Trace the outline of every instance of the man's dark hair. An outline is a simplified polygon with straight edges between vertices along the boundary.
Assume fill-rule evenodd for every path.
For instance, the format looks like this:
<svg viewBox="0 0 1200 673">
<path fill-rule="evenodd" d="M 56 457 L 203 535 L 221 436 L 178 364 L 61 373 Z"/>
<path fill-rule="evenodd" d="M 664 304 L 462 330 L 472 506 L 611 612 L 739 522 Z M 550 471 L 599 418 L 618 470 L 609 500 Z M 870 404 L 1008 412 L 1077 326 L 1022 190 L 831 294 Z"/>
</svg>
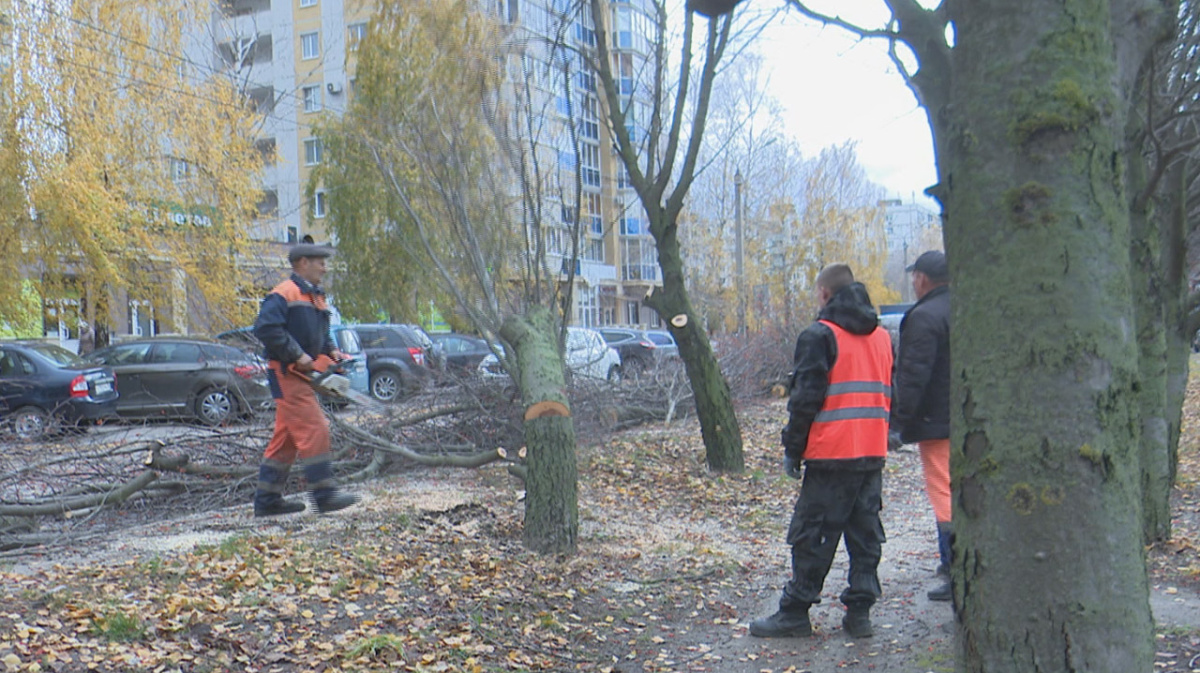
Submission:
<svg viewBox="0 0 1200 673">
<path fill-rule="evenodd" d="M 826 266 L 819 273 L 816 280 L 817 286 L 827 289 L 833 294 L 856 281 L 849 265 L 842 263 L 834 263 Z"/>
</svg>

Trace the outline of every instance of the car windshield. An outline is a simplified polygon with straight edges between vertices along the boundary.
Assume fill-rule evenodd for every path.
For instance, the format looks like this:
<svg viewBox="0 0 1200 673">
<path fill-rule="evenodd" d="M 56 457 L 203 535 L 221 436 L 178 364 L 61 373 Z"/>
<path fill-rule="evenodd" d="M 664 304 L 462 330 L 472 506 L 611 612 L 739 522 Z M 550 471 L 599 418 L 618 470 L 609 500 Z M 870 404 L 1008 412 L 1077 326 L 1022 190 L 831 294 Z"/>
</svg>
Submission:
<svg viewBox="0 0 1200 673">
<path fill-rule="evenodd" d="M 38 353 L 49 360 L 59 365 L 77 365 L 85 363 L 76 355 L 59 346 L 52 344 L 38 344 L 27 346 L 30 350 Z"/>
</svg>

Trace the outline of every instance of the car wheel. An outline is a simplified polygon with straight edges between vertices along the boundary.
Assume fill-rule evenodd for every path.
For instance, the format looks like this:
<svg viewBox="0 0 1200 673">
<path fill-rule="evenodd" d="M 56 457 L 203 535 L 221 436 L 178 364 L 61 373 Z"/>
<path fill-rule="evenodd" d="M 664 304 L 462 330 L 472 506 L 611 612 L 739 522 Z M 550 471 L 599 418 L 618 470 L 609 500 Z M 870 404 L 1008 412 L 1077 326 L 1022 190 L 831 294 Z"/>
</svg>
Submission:
<svg viewBox="0 0 1200 673">
<path fill-rule="evenodd" d="M 385 370 L 373 374 L 370 378 L 370 391 L 372 396 L 381 401 L 386 402 L 390 402 L 394 401 L 399 397 L 401 389 L 401 378 L 399 373 L 393 370 Z"/>
<path fill-rule="evenodd" d="M 614 383 L 619 382 L 621 379 L 622 374 L 620 366 L 616 365 L 612 365 L 608 371 L 607 376 L 607 380 Z"/>
<path fill-rule="evenodd" d="M 19 439 L 27 441 L 40 439 L 49 432 L 50 418 L 46 411 L 38 407 L 29 406 L 18 409 L 9 419 L 14 433 Z"/>
<path fill-rule="evenodd" d="M 216 426 L 232 418 L 237 412 L 238 404 L 229 390 L 222 388 L 210 388 L 201 392 L 197 397 L 194 403 L 194 414 L 201 423 L 211 426 Z"/>
</svg>

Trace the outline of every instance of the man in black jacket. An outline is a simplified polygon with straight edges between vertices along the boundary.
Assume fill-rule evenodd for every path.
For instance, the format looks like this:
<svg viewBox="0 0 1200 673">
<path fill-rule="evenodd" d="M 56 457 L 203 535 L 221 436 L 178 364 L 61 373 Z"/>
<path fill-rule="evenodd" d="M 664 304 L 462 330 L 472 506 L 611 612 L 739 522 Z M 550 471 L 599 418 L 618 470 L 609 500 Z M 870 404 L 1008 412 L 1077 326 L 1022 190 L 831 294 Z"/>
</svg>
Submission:
<svg viewBox="0 0 1200 673">
<path fill-rule="evenodd" d="M 755 637 L 801 637 L 813 634 L 807 610 L 819 601 L 824 582 L 840 541 L 844 538 L 850 561 L 848 585 L 839 598 L 848 607 L 842 626 L 855 639 L 874 635 L 868 611 L 882 593 L 877 572 L 884 535 L 881 521 L 882 475 L 888 440 L 889 391 L 893 364 L 891 338 L 880 326 L 865 286 L 855 281 L 849 266 L 834 263 L 821 271 L 816 281 L 822 305 L 818 321 L 803 331 L 797 340 L 790 386 L 789 421 L 782 433 L 785 472 L 792 478 L 801 478 L 800 463 L 804 461 L 803 482 L 786 538 L 792 557 L 791 578 L 784 587 L 777 613 L 750 623 L 749 631 Z"/>
<path fill-rule="evenodd" d="M 927 493 L 935 513 L 940 561 L 938 572 L 945 582 L 927 594 L 930 600 L 949 601 L 952 596 L 949 572 L 952 536 L 949 458 L 949 415 L 950 371 L 949 321 L 950 307 L 949 273 L 944 252 L 929 251 L 922 254 L 907 270 L 911 272 L 913 285 L 918 301 L 905 315 L 900 326 L 900 343 L 896 366 L 891 426 L 901 442 L 918 444 L 923 466 Z"/>
</svg>

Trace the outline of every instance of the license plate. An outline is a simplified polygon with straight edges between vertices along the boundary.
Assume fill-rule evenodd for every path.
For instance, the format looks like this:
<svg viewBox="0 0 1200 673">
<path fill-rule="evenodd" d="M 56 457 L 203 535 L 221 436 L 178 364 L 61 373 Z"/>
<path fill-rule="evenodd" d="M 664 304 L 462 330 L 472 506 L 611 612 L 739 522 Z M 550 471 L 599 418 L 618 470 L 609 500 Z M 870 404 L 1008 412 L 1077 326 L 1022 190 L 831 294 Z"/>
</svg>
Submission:
<svg viewBox="0 0 1200 673">
<path fill-rule="evenodd" d="M 101 395 L 109 393 L 113 390 L 111 383 L 96 383 L 94 387 L 95 387 L 95 395 Z"/>
</svg>

